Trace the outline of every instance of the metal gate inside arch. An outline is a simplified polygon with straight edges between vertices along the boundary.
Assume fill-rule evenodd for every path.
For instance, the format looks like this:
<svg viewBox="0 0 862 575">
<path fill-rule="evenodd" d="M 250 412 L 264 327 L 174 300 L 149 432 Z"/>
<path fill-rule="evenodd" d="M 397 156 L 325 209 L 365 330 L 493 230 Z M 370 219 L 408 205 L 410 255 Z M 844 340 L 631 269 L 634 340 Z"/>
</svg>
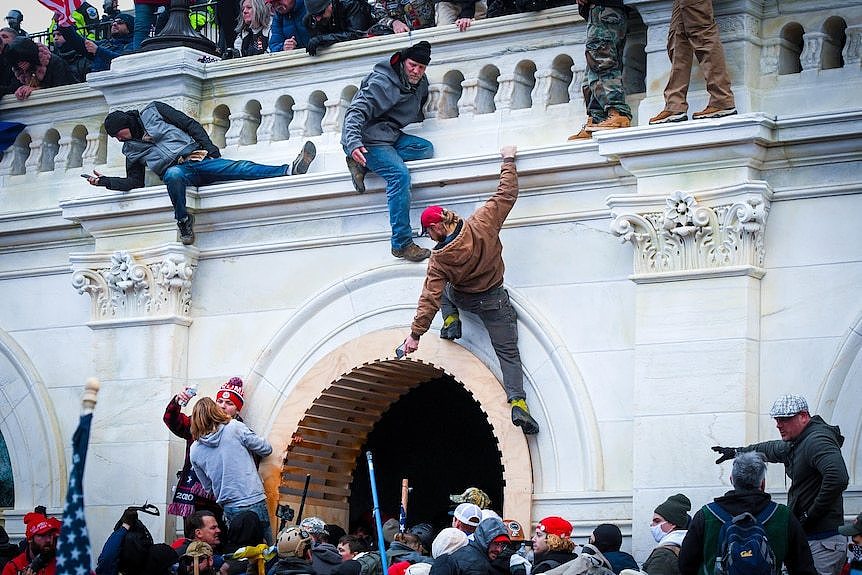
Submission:
<svg viewBox="0 0 862 575">
<path fill-rule="evenodd" d="M 306 475 L 311 475 L 306 504 L 329 521 L 344 522 L 345 528 L 368 523 L 372 506 L 365 453 L 368 448 L 373 452 L 382 514 L 397 516 L 401 479 L 407 477 L 412 488 L 408 522 L 428 521 L 441 526 L 447 522 L 448 495 L 462 491 L 470 485 L 478 485 L 491 496 L 494 508 L 502 512 L 503 474 L 500 450 L 486 415 L 477 402 L 462 384 L 436 366 L 417 360 L 379 360 L 357 367 L 331 383 L 313 402 L 301 419 L 286 451 L 281 474 L 280 501 L 296 509 L 303 491 Z"/>
</svg>

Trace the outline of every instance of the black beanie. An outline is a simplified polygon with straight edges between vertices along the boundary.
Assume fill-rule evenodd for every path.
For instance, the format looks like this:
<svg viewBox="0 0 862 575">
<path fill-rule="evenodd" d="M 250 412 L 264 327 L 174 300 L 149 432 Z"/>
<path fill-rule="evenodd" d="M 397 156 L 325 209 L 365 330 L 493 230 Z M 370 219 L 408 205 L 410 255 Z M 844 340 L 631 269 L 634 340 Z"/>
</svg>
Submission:
<svg viewBox="0 0 862 575">
<path fill-rule="evenodd" d="M 161 543 L 152 545 L 148 553 L 145 571 L 148 575 L 162 575 L 170 572 L 170 567 L 176 563 L 179 558 L 177 552 L 169 545 Z"/>
<path fill-rule="evenodd" d="M 114 111 L 107 115 L 104 121 L 105 130 L 108 135 L 113 137 L 121 130 L 125 128 L 132 129 L 134 124 L 132 115 L 127 112 L 119 111 Z"/>
<path fill-rule="evenodd" d="M 426 66 L 430 63 L 431 55 L 431 45 L 426 41 L 421 41 L 401 51 L 402 59 L 406 59 L 408 58 L 418 63 Z"/>
<path fill-rule="evenodd" d="M 664 502 L 657 507 L 654 512 L 662 517 L 667 521 L 682 529 L 687 528 L 689 517 L 687 513 L 691 510 L 691 501 L 683 494 L 679 493 L 671 496 Z"/>
<path fill-rule="evenodd" d="M 30 63 L 30 68 L 29 72 L 35 72 L 35 69 L 40 65 L 39 58 L 39 51 L 38 47 L 34 41 L 27 37 L 18 37 L 7 46 L 5 52 L 6 61 L 14 67 L 20 62 L 24 61 Z"/>
<path fill-rule="evenodd" d="M 594 546 L 604 553 L 611 551 L 619 551 L 622 544 L 622 535 L 620 530 L 616 525 L 610 524 L 600 524 L 593 532 Z"/>
</svg>

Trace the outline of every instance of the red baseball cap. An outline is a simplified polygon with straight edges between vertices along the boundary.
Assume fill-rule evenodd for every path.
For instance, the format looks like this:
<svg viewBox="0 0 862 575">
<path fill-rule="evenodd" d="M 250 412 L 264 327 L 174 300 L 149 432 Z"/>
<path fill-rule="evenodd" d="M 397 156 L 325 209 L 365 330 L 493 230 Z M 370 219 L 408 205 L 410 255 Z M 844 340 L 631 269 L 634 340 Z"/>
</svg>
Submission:
<svg viewBox="0 0 862 575">
<path fill-rule="evenodd" d="M 549 516 L 540 521 L 537 526 L 537 530 L 541 531 L 547 534 L 552 534 L 562 538 L 569 538 L 573 529 L 573 525 L 561 517 L 557 516 Z"/>
<path fill-rule="evenodd" d="M 54 532 L 59 532 L 61 525 L 60 521 L 53 517 L 47 517 L 38 513 L 32 512 L 25 515 L 23 519 L 26 526 L 25 536 L 29 541 L 34 536 Z"/>
<path fill-rule="evenodd" d="M 440 223 L 443 219 L 443 208 L 438 205 L 432 205 L 423 210 L 421 217 L 422 233 L 423 235 L 427 233 L 427 228 L 435 224 Z"/>
</svg>

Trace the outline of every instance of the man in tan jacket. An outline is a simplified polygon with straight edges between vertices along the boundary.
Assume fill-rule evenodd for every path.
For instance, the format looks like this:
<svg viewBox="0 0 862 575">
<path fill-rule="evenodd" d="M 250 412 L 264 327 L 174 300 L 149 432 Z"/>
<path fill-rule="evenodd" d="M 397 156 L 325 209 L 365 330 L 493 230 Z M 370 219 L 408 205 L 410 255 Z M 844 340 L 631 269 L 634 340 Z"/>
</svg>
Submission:
<svg viewBox="0 0 862 575">
<path fill-rule="evenodd" d="M 439 337 L 446 339 L 456 339 L 462 336 L 458 309 L 477 314 L 487 330 L 501 366 L 503 382 L 512 411 L 512 422 L 527 434 L 536 434 L 540 429 L 527 408 L 523 386 L 523 372 L 518 346 L 517 317 L 503 284 L 504 267 L 499 231 L 518 197 L 518 184 L 515 163 L 516 147 L 509 145 L 502 148 L 501 176 L 496 193 L 464 221 L 456 213 L 437 206 L 430 206 L 423 211 L 421 218 L 423 232 L 438 242 L 430 256 L 425 282 L 411 330 L 403 345 L 404 353 L 411 353 L 418 348 L 420 338 L 428 329 L 439 308 L 445 321 Z"/>
</svg>

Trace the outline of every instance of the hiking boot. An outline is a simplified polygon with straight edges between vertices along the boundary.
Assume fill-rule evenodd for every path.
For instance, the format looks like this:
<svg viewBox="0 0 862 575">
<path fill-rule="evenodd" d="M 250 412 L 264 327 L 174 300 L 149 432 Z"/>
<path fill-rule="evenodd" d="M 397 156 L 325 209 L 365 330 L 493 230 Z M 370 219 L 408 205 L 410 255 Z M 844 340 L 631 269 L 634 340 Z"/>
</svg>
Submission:
<svg viewBox="0 0 862 575">
<path fill-rule="evenodd" d="M 686 112 L 675 112 L 665 109 L 655 116 L 649 119 L 649 125 L 657 125 L 669 123 L 674 123 L 687 121 L 688 117 Z"/>
<path fill-rule="evenodd" d="M 582 139 L 591 139 L 591 133 L 586 129 L 594 124 L 592 117 L 589 117 L 586 122 L 578 133 L 568 137 L 567 141 L 574 141 Z"/>
<path fill-rule="evenodd" d="M 346 161 L 354 189 L 359 193 L 364 193 L 366 190 L 364 182 L 364 178 L 368 170 L 368 169 L 360 164 L 350 156 L 346 156 Z"/>
<path fill-rule="evenodd" d="M 462 326 L 458 314 L 452 314 L 445 317 L 440 333 L 440 339 L 452 340 L 459 339 L 462 335 Z"/>
<path fill-rule="evenodd" d="M 608 116 L 604 121 L 584 128 L 587 132 L 591 132 L 630 127 L 631 123 L 631 119 L 621 114 L 614 108 L 609 108 Z"/>
<path fill-rule="evenodd" d="M 737 109 L 734 107 L 724 109 L 712 106 L 707 106 L 704 110 L 692 114 L 692 119 L 696 120 L 703 119 L 711 119 L 720 118 L 737 114 Z"/>
<path fill-rule="evenodd" d="M 310 141 L 306 141 L 301 150 L 291 165 L 291 175 L 301 175 L 307 173 L 309 167 L 316 155 L 316 146 Z"/>
<path fill-rule="evenodd" d="M 193 229 L 194 217 L 190 214 L 183 220 L 177 222 L 180 235 L 180 241 L 185 245 L 190 245 L 194 243 L 195 239 L 195 235 Z"/>
<path fill-rule="evenodd" d="M 511 416 L 513 424 L 522 428 L 522 431 L 527 435 L 533 435 L 539 433 L 539 427 L 537 423 L 530 414 L 525 399 L 516 399 L 509 402 L 512 407 Z"/>
<path fill-rule="evenodd" d="M 419 262 L 424 260 L 431 256 L 431 251 L 425 248 L 421 248 L 411 241 L 411 242 L 401 249 L 392 248 L 391 252 L 394 257 L 405 259 L 409 261 Z"/>
</svg>

